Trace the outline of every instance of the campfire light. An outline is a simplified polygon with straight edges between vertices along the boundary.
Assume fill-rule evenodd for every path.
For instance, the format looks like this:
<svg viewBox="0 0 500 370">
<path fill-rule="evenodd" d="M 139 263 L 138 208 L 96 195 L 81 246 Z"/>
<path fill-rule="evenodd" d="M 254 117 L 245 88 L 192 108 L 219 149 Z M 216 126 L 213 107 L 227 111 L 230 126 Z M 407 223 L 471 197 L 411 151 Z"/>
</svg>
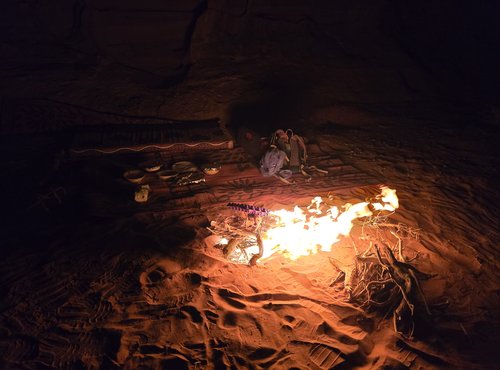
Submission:
<svg viewBox="0 0 500 370">
<path fill-rule="evenodd" d="M 277 217 L 279 221 L 277 226 L 266 231 L 262 238 L 264 252 L 262 258 L 267 258 L 277 252 L 283 254 L 287 257 L 294 260 L 302 256 L 306 256 L 321 251 L 331 252 L 333 245 L 339 241 L 341 236 L 348 236 L 352 228 L 354 220 L 372 215 L 374 211 L 387 211 L 392 212 L 400 206 L 395 190 L 382 185 L 380 194 L 372 201 L 367 201 L 354 204 L 348 203 L 339 208 L 335 206 L 328 206 L 321 197 L 314 197 L 305 211 L 296 205 L 292 211 L 283 210 L 271 211 L 272 215 Z"/>
</svg>

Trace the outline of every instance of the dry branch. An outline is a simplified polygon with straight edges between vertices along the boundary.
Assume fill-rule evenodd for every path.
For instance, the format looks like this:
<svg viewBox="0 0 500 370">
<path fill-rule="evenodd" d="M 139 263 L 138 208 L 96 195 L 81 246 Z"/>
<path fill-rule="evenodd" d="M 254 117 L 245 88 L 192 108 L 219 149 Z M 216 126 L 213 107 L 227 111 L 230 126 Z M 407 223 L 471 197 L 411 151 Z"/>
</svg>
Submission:
<svg viewBox="0 0 500 370">
<path fill-rule="evenodd" d="M 396 259 L 394 252 L 388 246 L 384 245 L 384 256 L 376 244 L 372 245 L 363 253 L 356 257 L 355 279 L 349 276 L 350 282 L 346 281 L 348 277 L 345 273 L 345 287 L 349 294 L 349 301 L 366 311 L 375 311 L 386 312 L 384 317 L 391 313 L 393 317 L 394 331 L 409 338 L 413 335 L 415 327 L 415 315 L 418 308 L 423 305 L 425 314 L 431 314 L 419 283 L 419 279 L 427 279 L 431 276 L 421 272 L 404 260 L 401 238 L 396 234 L 398 241 L 396 246 L 399 256 L 403 261 Z M 334 259 L 330 258 L 331 263 L 338 271 L 344 272 L 344 266 Z M 376 256 L 369 256 L 368 252 L 373 247 Z M 332 284 L 336 283 L 341 277 L 340 273 Z"/>
</svg>

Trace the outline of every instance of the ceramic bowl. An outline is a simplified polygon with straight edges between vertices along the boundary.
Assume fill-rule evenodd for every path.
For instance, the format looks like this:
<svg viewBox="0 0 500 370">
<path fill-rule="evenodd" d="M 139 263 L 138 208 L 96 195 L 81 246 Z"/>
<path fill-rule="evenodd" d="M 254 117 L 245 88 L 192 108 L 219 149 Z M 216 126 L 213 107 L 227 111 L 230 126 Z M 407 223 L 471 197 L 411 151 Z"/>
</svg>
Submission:
<svg viewBox="0 0 500 370">
<path fill-rule="evenodd" d="M 208 175 L 213 175 L 217 174 L 220 170 L 221 169 L 221 165 L 217 162 L 211 162 L 213 163 L 208 163 L 203 165 L 202 168 L 203 172 Z"/>
<path fill-rule="evenodd" d="M 194 163 L 187 161 L 179 161 L 181 162 L 177 162 L 172 165 L 172 170 L 179 173 L 191 172 L 195 172 L 199 169 L 198 168 Z"/>
<path fill-rule="evenodd" d="M 145 171 L 151 173 L 159 171 L 162 167 L 162 165 L 160 164 L 147 164 L 143 166 L 143 167 Z"/>
<path fill-rule="evenodd" d="M 144 179 L 145 175 L 144 171 L 140 170 L 128 170 L 123 173 L 124 178 L 133 183 L 139 183 Z"/>
<path fill-rule="evenodd" d="M 176 171 L 170 170 L 162 170 L 157 172 L 157 176 L 162 180 L 168 180 L 175 177 L 178 173 Z"/>
</svg>

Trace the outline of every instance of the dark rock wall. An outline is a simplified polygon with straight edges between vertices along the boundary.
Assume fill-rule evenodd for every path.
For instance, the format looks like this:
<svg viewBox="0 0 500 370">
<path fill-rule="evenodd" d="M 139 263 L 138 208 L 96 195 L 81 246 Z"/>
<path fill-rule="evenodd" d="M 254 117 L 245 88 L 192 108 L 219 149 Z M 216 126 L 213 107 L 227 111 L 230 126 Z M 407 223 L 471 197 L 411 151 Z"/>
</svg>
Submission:
<svg viewBox="0 0 500 370">
<path fill-rule="evenodd" d="M 442 80 L 456 93 L 470 97 L 484 99 L 498 102 L 500 94 L 500 29 L 500 2 L 491 0 L 479 1 L 435 1 L 431 2 L 390 0 L 386 9 L 384 24 L 388 34 L 395 39 L 400 47 L 419 61 L 421 65 L 433 73 L 434 78 Z"/>
<path fill-rule="evenodd" d="M 86 0 L 22 1 L 10 0 L 7 9 L 2 16 L 2 40 L 7 58 L 6 62 L 33 65 L 42 65 L 49 63 L 80 62 L 86 64 L 99 63 L 98 58 L 107 58 L 111 61 L 128 67 L 159 75 L 167 76 L 178 72 L 187 61 L 186 57 L 193 26 L 199 13 L 206 7 L 206 1 L 193 0 L 171 1 L 150 0 L 142 1 Z"/>
<path fill-rule="evenodd" d="M 433 91 L 469 99 L 485 99 L 495 106 L 499 95 L 499 38 L 498 5 L 493 1 L 451 1 L 421 2 L 386 0 L 374 1 L 318 0 L 63 0 L 4 0 L 0 14 L 0 73 L 3 81 L 0 91 L 2 97 L 42 97 L 107 111 L 166 116 L 174 118 L 205 118 L 220 114 L 237 96 L 258 94 L 262 87 L 259 81 L 284 82 L 282 89 L 267 91 L 272 95 L 308 85 L 307 98 L 316 101 L 387 101 L 420 99 Z M 427 78 L 437 82 L 438 88 L 428 82 Z"/>
<path fill-rule="evenodd" d="M 316 43 L 327 51 L 330 43 L 339 45 L 367 38 L 373 38 L 379 23 L 381 2 L 364 1 L 353 3 L 346 1 L 318 1 L 184 0 L 147 0 L 141 1 L 123 0 L 73 0 L 35 1 L 8 0 L 1 17 L 2 51 L 5 65 L 20 65 L 46 67 L 50 64 L 55 68 L 70 62 L 88 64 L 99 62 L 98 58 L 108 58 L 113 62 L 132 68 L 163 76 L 182 73 L 192 62 L 222 48 L 238 46 L 243 47 L 255 44 L 272 44 L 278 48 L 300 48 Z"/>
</svg>

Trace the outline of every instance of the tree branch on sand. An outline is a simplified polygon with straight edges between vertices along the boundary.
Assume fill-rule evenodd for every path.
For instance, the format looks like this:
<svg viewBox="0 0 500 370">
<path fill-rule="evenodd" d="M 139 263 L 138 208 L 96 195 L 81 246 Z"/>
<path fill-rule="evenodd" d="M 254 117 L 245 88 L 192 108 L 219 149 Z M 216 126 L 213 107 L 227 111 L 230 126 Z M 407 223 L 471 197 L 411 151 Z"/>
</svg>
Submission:
<svg viewBox="0 0 500 370">
<path fill-rule="evenodd" d="M 337 284 L 344 276 L 344 285 L 348 301 L 368 312 L 378 311 L 385 312 L 384 318 L 392 312 L 394 329 L 396 333 L 408 338 L 413 336 L 415 328 L 415 319 L 417 315 L 431 316 L 431 313 L 420 285 L 419 280 L 428 279 L 433 276 L 421 272 L 408 263 L 397 260 L 390 246 L 384 245 L 384 257 L 377 244 L 369 245 L 375 249 L 375 256 L 357 255 L 356 266 L 350 266 L 346 268 L 334 259 L 330 258 L 331 264 L 340 272 L 331 285 Z M 401 241 L 398 239 L 398 252 L 402 256 Z"/>
</svg>

